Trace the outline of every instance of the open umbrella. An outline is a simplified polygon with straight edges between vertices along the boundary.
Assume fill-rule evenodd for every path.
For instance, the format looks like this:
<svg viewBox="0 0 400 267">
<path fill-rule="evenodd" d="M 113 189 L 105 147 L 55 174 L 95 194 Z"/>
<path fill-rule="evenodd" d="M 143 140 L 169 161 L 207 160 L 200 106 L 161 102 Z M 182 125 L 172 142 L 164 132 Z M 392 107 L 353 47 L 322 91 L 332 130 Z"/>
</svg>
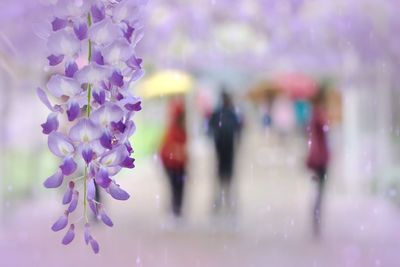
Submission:
<svg viewBox="0 0 400 267">
<path fill-rule="evenodd" d="M 318 90 L 317 82 L 312 79 L 306 75 L 299 73 L 289 73 L 280 75 L 275 79 L 274 83 L 284 91 L 289 94 L 289 96 L 295 99 L 307 99 L 313 96 Z"/>
<path fill-rule="evenodd" d="M 193 81 L 192 77 L 188 74 L 184 72 L 177 70 L 165 70 L 156 73 L 147 78 L 143 82 L 138 85 L 138 95 L 144 98 L 151 98 L 167 96 L 181 94 L 185 93 L 192 89 L 193 85 Z"/>
<path fill-rule="evenodd" d="M 257 103 L 264 102 L 269 98 L 273 98 L 274 96 L 278 94 L 281 89 L 279 87 L 272 83 L 268 81 L 265 80 L 258 83 L 254 86 L 249 89 L 247 96 L 253 101 Z"/>
</svg>

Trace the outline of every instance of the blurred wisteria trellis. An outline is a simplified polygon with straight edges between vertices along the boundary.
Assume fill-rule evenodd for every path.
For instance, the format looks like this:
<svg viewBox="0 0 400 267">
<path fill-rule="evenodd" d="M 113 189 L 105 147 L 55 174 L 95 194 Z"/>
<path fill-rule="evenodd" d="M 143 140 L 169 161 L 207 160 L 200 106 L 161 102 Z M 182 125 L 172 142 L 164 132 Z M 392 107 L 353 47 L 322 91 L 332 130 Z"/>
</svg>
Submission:
<svg viewBox="0 0 400 267">
<path fill-rule="evenodd" d="M 384 64 L 388 68 L 396 69 L 399 64 L 399 37 L 394 34 L 400 30 L 400 20 L 395 12 L 399 3 L 395 0 L 384 1 L 374 0 L 334 1 L 312 0 L 288 0 L 228 1 L 224 0 L 182 1 L 155 1 L 149 4 L 147 23 L 152 34 L 146 39 L 142 46 L 145 51 L 156 53 L 155 64 L 182 65 L 194 68 L 206 69 L 217 65 L 230 64 L 237 68 L 248 69 L 255 71 L 285 68 L 304 71 L 316 74 L 342 74 L 344 68 L 346 72 L 353 71 L 362 71 L 363 67 L 373 64 Z"/>
<path fill-rule="evenodd" d="M 139 48 L 150 60 L 149 64 L 157 66 L 185 66 L 194 69 L 204 69 L 228 63 L 237 68 L 245 68 L 259 71 L 280 68 L 300 69 L 312 73 L 341 74 L 344 68 L 348 71 L 355 71 L 372 64 L 384 64 L 386 68 L 397 69 L 400 59 L 398 48 L 400 37 L 395 34 L 400 28 L 400 19 L 396 13 L 399 4 L 397 0 L 350 0 L 327 1 L 321 0 L 260 0 L 249 1 L 205 0 L 192 1 L 174 0 L 166 1 L 154 0 L 149 3 L 144 19 L 149 27 L 145 30 L 150 33 Z M 27 57 L 38 61 L 40 50 L 40 40 L 34 37 L 34 31 L 41 31 L 38 23 L 47 10 L 41 3 L 52 2 L 48 0 L 32 1 L 26 0 L 18 0 L 1 4 L 1 39 L 0 46 L 3 56 L 15 52 L 20 60 L 26 62 Z M 23 21 L 17 18 L 25 17 Z M 17 26 L 14 21 L 19 21 Z"/>
</svg>

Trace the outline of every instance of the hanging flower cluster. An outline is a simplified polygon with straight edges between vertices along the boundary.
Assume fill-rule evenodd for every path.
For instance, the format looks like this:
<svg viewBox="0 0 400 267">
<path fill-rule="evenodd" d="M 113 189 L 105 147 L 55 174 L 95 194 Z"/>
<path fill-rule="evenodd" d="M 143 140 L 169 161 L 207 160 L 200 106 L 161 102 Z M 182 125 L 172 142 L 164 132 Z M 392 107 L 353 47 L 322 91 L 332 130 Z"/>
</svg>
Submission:
<svg viewBox="0 0 400 267">
<path fill-rule="evenodd" d="M 96 190 L 102 189 L 117 200 L 128 200 L 129 194 L 120 187 L 113 178 L 122 168 L 134 168 L 134 160 L 131 156 L 133 151 L 128 138 L 136 131 L 132 116 L 141 109 L 141 101 L 130 93 L 129 88 L 131 83 L 139 79 L 144 74 L 141 66 L 142 60 L 135 55 L 135 47 L 142 37 L 143 33 L 139 15 L 146 0 L 58 0 L 52 7 L 54 17 L 51 23 L 52 30 L 47 42 L 49 52 L 48 61 L 50 66 L 63 66 L 64 74 L 53 74 L 47 84 L 47 90 L 37 89 L 38 96 L 50 111 L 46 122 L 42 124 L 43 133 L 48 135 L 48 147 L 53 154 L 61 159 L 58 170 L 43 183 L 46 188 L 59 188 L 63 183 L 67 185 L 62 201 L 66 208 L 63 214 L 52 226 L 52 231 L 60 231 L 69 226 L 61 243 L 67 245 L 75 238 L 75 225 L 84 220 L 84 241 L 90 245 L 95 253 L 99 253 L 99 245 L 90 232 L 87 207 L 108 226 L 113 226 L 113 222 L 107 215 L 103 205 L 96 198 Z M 76 209 L 80 201 L 83 205 L 83 215 L 72 222 L 72 214 Z"/>
</svg>

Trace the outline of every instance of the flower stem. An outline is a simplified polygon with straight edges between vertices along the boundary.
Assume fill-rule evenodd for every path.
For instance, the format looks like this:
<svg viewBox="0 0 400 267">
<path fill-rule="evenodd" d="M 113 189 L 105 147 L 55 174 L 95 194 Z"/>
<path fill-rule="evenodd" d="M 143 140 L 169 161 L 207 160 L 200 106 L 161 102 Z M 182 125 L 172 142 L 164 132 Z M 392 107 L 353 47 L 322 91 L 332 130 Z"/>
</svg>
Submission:
<svg viewBox="0 0 400 267">
<path fill-rule="evenodd" d="M 84 217 L 86 221 L 87 224 L 88 222 L 87 209 L 87 188 L 88 168 L 88 164 L 85 165 L 84 174 L 84 194 L 83 199 L 84 213 Z M 90 115 L 91 109 L 91 97 L 92 85 L 88 83 L 87 102 L 87 117 L 91 116 Z M 92 43 L 90 39 L 88 39 L 88 64 L 90 64 L 92 55 Z M 89 13 L 88 12 L 87 18 L 89 27 L 91 26 L 92 22 L 91 14 Z"/>
<path fill-rule="evenodd" d="M 87 99 L 88 97 L 87 113 L 87 117 L 91 116 L 90 115 L 91 107 L 90 105 L 91 101 L 91 97 L 92 85 L 90 84 L 88 84 L 88 92 Z M 88 39 L 88 65 L 91 61 L 92 53 L 92 43 L 90 39 Z M 92 24 L 92 20 L 91 15 L 89 12 L 87 16 L 88 26 L 90 27 Z"/>
</svg>

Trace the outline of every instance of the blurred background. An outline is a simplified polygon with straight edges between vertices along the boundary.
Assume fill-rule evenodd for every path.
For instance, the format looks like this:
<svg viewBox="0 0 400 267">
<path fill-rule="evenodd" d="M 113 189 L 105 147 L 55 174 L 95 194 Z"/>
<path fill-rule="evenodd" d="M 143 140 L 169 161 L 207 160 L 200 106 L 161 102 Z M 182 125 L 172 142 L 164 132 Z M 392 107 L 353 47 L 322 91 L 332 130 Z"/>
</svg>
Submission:
<svg viewBox="0 0 400 267">
<path fill-rule="evenodd" d="M 62 190 L 45 190 L 41 183 L 57 168 L 58 160 L 48 151 L 46 137 L 41 132 L 40 124 L 46 120 L 47 111 L 35 95 L 35 88 L 45 84 L 50 72 L 46 65 L 46 45 L 43 39 L 43 20 L 51 14 L 39 0 L 15 0 L 0 2 L 0 266 L 11 266 L 197 266 L 399 266 L 400 228 L 400 182 L 400 109 L 398 104 L 400 100 L 400 21 L 398 0 L 236 0 L 150 0 L 143 15 L 145 34 L 136 53 L 143 58 L 146 75 L 131 89 L 142 98 L 142 111 L 135 115 L 137 130 L 132 139 L 136 168 L 118 174 L 117 181 L 131 193 L 131 198 L 123 203 L 103 198 L 115 225 L 112 230 L 98 223 L 93 229 L 101 246 L 101 253 L 95 256 L 79 237 L 70 246 L 64 247 L 60 242 L 61 235 L 49 229 L 63 209 L 60 200 Z M 182 204 L 178 213 L 170 199 L 173 192 L 160 152 L 165 144 L 171 118 L 169 108 L 178 99 L 183 102 L 186 156 Z M 325 118 L 322 128 L 330 156 L 327 162 L 318 235 L 315 231 L 315 210 L 321 182 L 307 165 L 313 144 L 312 127 L 316 95 L 322 86 L 327 93 L 324 104 Z M 221 181 L 220 162 L 212 120 L 220 111 L 222 91 L 231 97 L 231 109 L 237 122 L 233 155 L 232 172 L 228 183 Z"/>
</svg>

